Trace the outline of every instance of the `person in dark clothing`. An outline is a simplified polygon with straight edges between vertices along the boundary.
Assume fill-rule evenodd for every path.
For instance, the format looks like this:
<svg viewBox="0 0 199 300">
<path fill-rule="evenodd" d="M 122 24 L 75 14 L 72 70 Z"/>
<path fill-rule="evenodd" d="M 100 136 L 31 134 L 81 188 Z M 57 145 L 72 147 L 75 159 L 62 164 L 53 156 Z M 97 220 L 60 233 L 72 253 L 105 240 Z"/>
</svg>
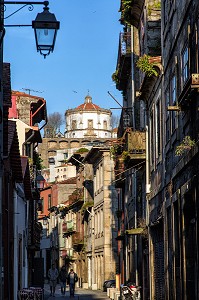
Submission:
<svg viewBox="0 0 199 300">
<path fill-rule="evenodd" d="M 64 295 L 65 295 L 66 287 L 67 273 L 65 265 L 64 267 L 63 265 L 59 273 L 59 277 L 61 288 L 61 294 Z"/>
<path fill-rule="evenodd" d="M 71 297 L 74 297 L 75 288 L 75 284 L 78 280 L 78 276 L 77 275 L 72 268 L 71 270 L 70 268 L 70 272 L 68 273 L 67 282 L 69 284 L 70 294 Z"/>
</svg>

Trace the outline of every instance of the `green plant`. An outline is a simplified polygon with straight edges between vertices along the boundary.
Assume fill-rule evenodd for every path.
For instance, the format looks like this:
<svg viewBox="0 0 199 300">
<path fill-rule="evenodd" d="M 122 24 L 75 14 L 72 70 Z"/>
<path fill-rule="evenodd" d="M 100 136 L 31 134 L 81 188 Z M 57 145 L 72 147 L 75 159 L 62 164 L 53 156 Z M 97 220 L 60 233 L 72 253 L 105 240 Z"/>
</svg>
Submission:
<svg viewBox="0 0 199 300">
<path fill-rule="evenodd" d="M 155 1 L 153 4 L 149 5 L 148 6 L 148 15 L 150 16 L 152 12 L 153 9 L 157 9 L 160 10 L 161 8 L 161 2 L 160 1 Z"/>
<path fill-rule="evenodd" d="M 119 145 L 113 145 L 110 149 L 110 153 L 113 158 L 114 160 L 118 154 L 120 148 Z"/>
<path fill-rule="evenodd" d="M 36 165 L 37 170 L 42 170 L 43 168 L 42 164 L 43 160 L 41 158 L 39 153 L 34 150 L 33 155 L 33 164 Z"/>
<path fill-rule="evenodd" d="M 120 20 L 121 24 L 126 25 L 124 24 L 131 25 L 132 25 L 132 20 L 131 13 L 133 2 L 133 0 L 122 0 L 121 6 L 121 10 L 118 12 L 121 12 L 121 18 Z"/>
<path fill-rule="evenodd" d="M 94 203 L 94 201 L 92 200 L 90 201 L 86 201 L 81 208 L 81 213 L 84 214 L 86 210 L 90 207 L 93 207 Z"/>
<path fill-rule="evenodd" d="M 177 156 L 181 156 L 187 152 L 195 145 L 195 141 L 193 140 L 191 140 L 190 136 L 185 136 L 183 140 L 180 145 L 177 146 L 175 151 L 175 155 Z"/>
<path fill-rule="evenodd" d="M 150 62 L 150 56 L 149 56 L 145 54 L 139 58 L 136 64 L 136 65 L 140 70 L 146 74 L 146 76 L 151 77 L 153 75 L 158 76 L 158 73 L 154 67 L 157 64 Z"/>
<path fill-rule="evenodd" d="M 129 152 L 127 151 L 123 151 L 122 153 L 122 157 L 125 162 L 129 157 Z"/>
<path fill-rule="evenodd" d="M 90 151 L 86 148 L 80 148 L 75 152 L 78 153 L 85 153 Z"/>
<path fill-rule="evenodd" d="M 112 74 L 112 77 L 113 83 L 114 81 L 117 85 L 119 81 L 118 74 L 118 69 Z"/>
</svg>

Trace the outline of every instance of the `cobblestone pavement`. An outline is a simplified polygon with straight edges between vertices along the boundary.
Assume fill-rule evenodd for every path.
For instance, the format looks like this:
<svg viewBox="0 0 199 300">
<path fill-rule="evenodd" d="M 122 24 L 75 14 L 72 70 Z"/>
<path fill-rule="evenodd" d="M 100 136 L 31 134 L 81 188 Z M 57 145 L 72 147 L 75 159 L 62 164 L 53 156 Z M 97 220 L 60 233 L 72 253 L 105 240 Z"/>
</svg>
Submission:
<svg viewBox="0 0 199 300">
<path fill-rule="evenodd" d="M 72 298 L 70 297 L 68 287 L 66 290 L 66 295 L 64 296 L 61 295 L 61 290 L 59 285 L 57 285 L 55 295 L 55 297 L 50 296 L 50 292 L 49 285 L 47 284 L 45 284 L 44 289 L 44 299 L 47 300 L 55 300 L 57 299 L 62 300 L 60 299 L 67 300 L 72 300 L 70 299 L 77 300 L 92 300 L 96 299 L 101 300 L 99 299 L 106 300 L 110 300 L 110 298 L 108 297 L 106 292 L 104 292 L 97 290 L 98 291 L 88 290 L 84 289 L 76 288 L 75 292 L 75 296 Z"/>
</svg>

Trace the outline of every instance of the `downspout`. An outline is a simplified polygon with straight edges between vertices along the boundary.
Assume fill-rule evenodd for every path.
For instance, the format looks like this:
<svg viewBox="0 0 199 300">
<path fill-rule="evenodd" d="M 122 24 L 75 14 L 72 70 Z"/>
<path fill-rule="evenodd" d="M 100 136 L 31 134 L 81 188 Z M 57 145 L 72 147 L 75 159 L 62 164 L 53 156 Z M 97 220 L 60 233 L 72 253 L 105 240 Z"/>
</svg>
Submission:
<svg viewBox="0 0 199 300">
<path fill-rule="evenodd" d="M 134 178 L 134 191 L 135 207 L 135 228 L 137 228 L 137 172 L 136 170 L 133 174 Z M 138 243 L 137 235 L 135 235 L 135 257 L 136 255 L 135 260 L 135 275 L 136 285 L 140 284 L 138 282 L 138 248 L 137 241 Z"/>
<path fill-rule="evenodd" d="M 22 154 L 24 157 L 25 153 L 25 145 L 33 138 L 34 134 L 34 129 L 33 132 L 29 138 L 22 144 Z"/>
<path fill-rule="evenodd" d="M 131 80 L 132 96 L 132 119 L 133 129 L 135 129 L 135 106 L 134 108 L 135 100 L 135 87 L 134 64 L 134 28 L 131 24 Z"/>
<path fill-rule="evenodd" d="M 148 227 L 149 243 L 148 241 L 149 253 L 149 258 L 148 256 L 149 262 L 149 289 L 150 299 L 152 299 L 152 275 L 150 270 L 152 270 L 151 265 L 151 257 L 150 257 L 152 252 L 151 245 L 150 231 L 149 222 L 149 207 L 148 196 L 150 192 L 150 184 L 149 167 L 149 144 L 148 146 L 149 140 L 149 136 L 147 121 L 146 123 L 146 224 Z M 147 120 L 147 115 L 146 118 Z"/>
<path fill-rule="evenodd" d="M 41 127 L 40 129 L 39 127 L 39 131 L 40 131 L 46 126 L 48 121 L 46 117 L 45 122 Z"/>
<path fill-rule="evenodd" d="M 14 257 L 17 258 L 17 259 L 14 259 L 14 270 L 13 274 L 14 280 L 14 300 L 17 300 L 18 281 L 18 266 L 17 261 L 18 263 L 18 241 L 17 232 L 18 228 L 17 223 L 17 216 L 18 208 L 17 203 L 18 205 L 17 197 L 17 193 L 16 186 L 15 186 L 13 198 L 14 198 L 14 232 Z"/>
</svg>

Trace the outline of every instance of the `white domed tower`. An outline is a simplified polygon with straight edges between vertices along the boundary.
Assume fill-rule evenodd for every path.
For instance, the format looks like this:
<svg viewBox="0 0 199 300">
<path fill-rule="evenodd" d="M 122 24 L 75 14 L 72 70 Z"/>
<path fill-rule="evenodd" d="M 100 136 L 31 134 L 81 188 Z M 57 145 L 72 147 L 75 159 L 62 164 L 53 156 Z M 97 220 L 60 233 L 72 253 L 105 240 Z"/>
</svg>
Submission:
<svg viewBox="0 0 199 300">
<path fill-rule="evenodd" d="M 111 133 L 112 129 L 111 124 L 111 116 L 112 114 L 110 110 L 101 108 L 97 105 L 92 102 L 92 98 L 89 94 L 85 98 L 85 102 L 77 107 L 76 108 L 67 110 L 65 114 L 66 122 L 66 126 L 65 137 L 68 138 L 111 138 Z"/>
</svg>

